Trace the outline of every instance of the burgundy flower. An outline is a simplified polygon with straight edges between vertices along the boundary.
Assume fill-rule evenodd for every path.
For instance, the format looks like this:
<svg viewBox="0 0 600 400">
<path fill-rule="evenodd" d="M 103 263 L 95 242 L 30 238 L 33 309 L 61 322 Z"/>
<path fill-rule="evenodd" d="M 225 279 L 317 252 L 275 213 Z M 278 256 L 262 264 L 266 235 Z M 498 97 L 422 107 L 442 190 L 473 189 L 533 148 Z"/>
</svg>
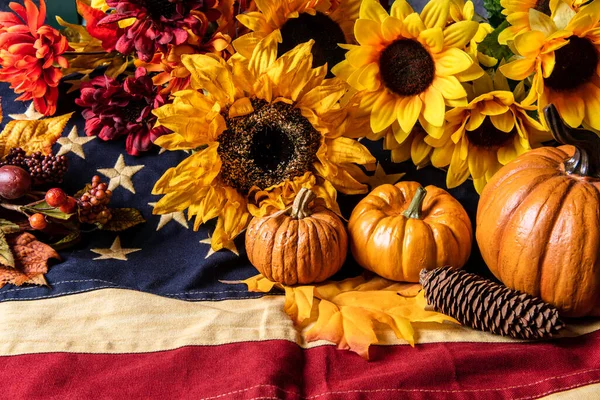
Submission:
<svg viewBox="0 0 600 400">
<path fill-rule="evenodd" d="M 137 155 L 150 149 L 154 140 L 163 134 L 168 133 L 168 129 L 161 127 L 154 127 L 157 118 L 152 114 L 152 110 L 165 104 L 165 97 L 157 92 L 159 88 L 153 85 L 152 80 L 144 68 L 138 68 L 134 77 L 126 78 L 122 83 L 105 75 L 97 77 L 81 85 L 81 96 L 74 101 L 80 106 L 85 108 L 82 113 L 86 121 L 85 130 L 87 136 L 97 136 L 101 139 L 107 141 L 127 136 L 126 143 L 127 152 L 132 155 Z"/>
<path fill-rule="evenodd" d="M 188 30 L 196 36 L 203 37 L 208 27 L 208 22 L 217 20 L 221 14 L 215 7 L 218 0 L 106 0 L 109 6 L 115 8 L 115 12 L 103 18 L 98 24 L 106 24 L 130 18 L 135 18 L 135 22 L 124 30 L 116 44 L 116 50 L 123 54 L 129 54 L 135 49 L 138 58 L 146 62 L 150 61 L 157 50 L 166 51 L 168 44 L 180 45 L 188 39 Z"/>
</svg>

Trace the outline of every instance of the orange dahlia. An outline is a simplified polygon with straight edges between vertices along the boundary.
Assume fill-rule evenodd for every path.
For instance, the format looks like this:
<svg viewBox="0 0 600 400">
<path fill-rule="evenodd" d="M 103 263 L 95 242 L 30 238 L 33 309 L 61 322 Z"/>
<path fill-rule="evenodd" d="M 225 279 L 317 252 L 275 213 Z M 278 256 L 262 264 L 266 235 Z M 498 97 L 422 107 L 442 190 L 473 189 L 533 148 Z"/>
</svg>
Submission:
<svg viewBox="0 0 600 400">
<path fill-rule="evenodd" d="M 44 25 L 46 14 L 46 6 L 44 0 L 40 0 L 39 10 L 31 0 L 24 0 L 24 6 L 13 2 L 8 5 L 15 13 L 5 12 L 0 12 L 0 78 L 0 82 L 8 82 L 17 94 L 23 93 L 17 100 L 25 101 L 32 100 L 37 111 L 46 115 L 51 115 L 55 113 L 58 96 L 58 85 L 62 77 L 62 73 L 59 67 L 68 68 L 68 61 L 61 55 L 70 48 L 67 39 L 56 30 L 48 25 Z"/>
</svg>

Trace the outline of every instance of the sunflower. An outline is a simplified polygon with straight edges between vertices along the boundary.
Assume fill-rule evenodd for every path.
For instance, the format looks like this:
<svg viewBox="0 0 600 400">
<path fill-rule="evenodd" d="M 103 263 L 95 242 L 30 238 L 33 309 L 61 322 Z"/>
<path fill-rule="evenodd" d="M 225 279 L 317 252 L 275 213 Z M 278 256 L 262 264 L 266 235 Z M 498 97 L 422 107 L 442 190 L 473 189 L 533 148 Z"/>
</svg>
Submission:
<svg viewBox="0 0 600 400">
<path fill-rule="evenodd" d="M 338 208 L 335 202 L 336 191 L 351 194 L 365 193 L 369 187 L 358 181 L 365 175 L 357 164 L 373 168 L 375 159 L 364 146 L 350 138 L 360 136 L 352 117 L 351 109 L 340 106 L 339 101 L 348 89 L 345 83 L 337 78 L 325 79 L 326 67 L 312 68 L 311 41 L 300 45 L 277 58 L 277 44 L 281 38 L 279 32 L 274 32 L 257 45 L 250 59 L 235 55 L 226 61 L 216 55 L 182 55 L 182 62 L 191 73 L 190 90 L 175 92 L 173 102 L 155 110 L 159 125 L 171 129 L 174 133 L 161 136 L 155 143 L 168 150 L 192 149 L 194 153 L 176 167 L 169 169 L 155 185 L 152 193 L 164 195 L 154 208 L 155 215 L 188 209 L 188 218 L 195 216 L 195 229 L 211 219 L 218 218 L 215 232 L 212 237 L 212 248 L 216 251 L 228 245 L 247 225 L 251 212 L 261 216 L 270 209 L 284 209 L 301 187 L 313 188 L 333 210 Z"/>
<path fill-rule="evenodd" d="M 506 44 L 521 33 L 527 32 L 532 30 L 529 19 L 529 10 L 533 9 L 546 15 L 550 16 L 554 16 L 558 6 L 563 0 L 501 0 L 500 3 L 503 8 L 502 14 L 506 15 L 506 21 L 511 25 L 499 33 L 498 40 L 500 44 Z M 570 0 L 565 2 L 572 10 L 577 11 L 588 0 Z"/>
<path fill-rule="evenodd" d="M 361 0 L 256 0 L 257 10 L 236 16 L 239 22 L 251 31 L 233 42 L 235 49 L 246 58 L 250 58 L 257 43 L 275 31 L 281 32 L 282 41 L 278 50 L 278 56 L 301 44 L 311 39 L 315 41 L 312 52 L 313 56 L 313 67 L 321 66 L 327 63 L 329 69 L 344 59 L 345 50 L 337 44 L 354 43 L 353 25 L 358 17 Z"/>
<path fill-rule="evenodd" d="M 533 75 L 531 90 L 523 103 L 530 104 L 537 102 L 539 115 L 543 115 L 542 111 L 545 106 L 551 103 L 556 106 L 560 114 L 569 126 L 577 127 L 582 124 L 596 130 L 600 130 L 600 59 L 600 32 L 598 28 L 598 22 L 600 18 L 600 1 L 595 1 L 583 7 L 576 13 L 565 3 L 559 3 L 554 19 L 536 10 L 530 10 L 531 31 L 520 34 L 515 38 L 514 46 L 519 58 L 500 67 L 502 73 L 510 79 L 521 80 Z"/>
<path fill-rule="evenodd" d="M 439 168 L 449 167 L 447 175 L 447 187 L 452 188 L 458 186 L 467 180 L 470 175 L 473 179 L 476 190 L 480 193 L 491 178 L 501 167 L 519 155 L 544 141 L 552 138 L 540 123 L 526 113 L 536 108 L 532 106 L 524 106 L 516 102 L 514 95 L 510 90 L 506 78 L 499 73 L 495 73 L 494 80 L 486 74 L 474 82 L 472 91 L 476 97 L 465 107 L 457 107 L 447 112 L 445 117 L 446 123 L 443 136 L 438 139 L 428 136 L 424 140 L 434 148 L 431 158 L 432 165 Z"/>
<path fill-rule="evenodd" d="M 344 79 L 356 90 L 365 91 L 364 106 L 370 113 L 370 124 L 373 132 L 378 133 L 388 129 L 396 120 L 403 132 L 410 132 L 418 120 L 426 132 L 437 137 L 441 135 L 446 105 L 454 106 L 467 104 L 466 93 L 459 81 L 477 78 L 467 72 L 474 63 L 470 56 L 462 50 L 478 31 L 478 23 L 473 21 L 461 21 L 446 27 L 450 8 L 449 0 L 433 0 L 427 4 L 420 15 L 414 12 L 405 0 L 396 0 L 391 8 L 391 15 L 375 0 L 364 0 L 361 5 L 360 16 L 355 25 L 355 35 L 359 45 L 347 45 L 348 51 L 344 60 L 331 70 L 335 75 Z"/>
</svg>

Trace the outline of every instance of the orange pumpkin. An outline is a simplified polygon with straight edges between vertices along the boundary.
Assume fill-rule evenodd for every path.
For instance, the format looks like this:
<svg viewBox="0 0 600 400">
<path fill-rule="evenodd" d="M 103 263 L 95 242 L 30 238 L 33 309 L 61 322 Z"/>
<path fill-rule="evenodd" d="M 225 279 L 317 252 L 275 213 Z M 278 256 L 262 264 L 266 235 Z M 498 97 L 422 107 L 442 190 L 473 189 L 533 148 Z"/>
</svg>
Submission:
<svg viewBox="0 0 600 400">
<path fill-rule="evenodd" d="M 304 284 L 324 281 L 338 271 L 345 261 L 348 247 L 348 237 L 343 223 L 335 213 L 316 201 L 311 208 L 310 203 L 315 199 L 315 193 L 303 187 L 296 197 L 292 206 L 285 210 L 260 218 L 254 218 L 249 224 L 246 234 L 246 250 L 250 261 L 266 279 L 287 285 Z"/>
<path fill-rule="evenodd" d="M 459 202 L 444 190 L 433 186 L 428 186 L 424 189 L 417 182 L 401 182 L 395 185 L 382 185 L 376 188 L 357 204 L 351 215 L 348 228 L 353 256 L 360 265 L 388 279 L 398 281 L 418 282 L 421 269 L 432 269 L 449 265 L 460 269 L 469 258 L 473 238 L 471 222 L 466 212 Z"/>
<path fill-rule="evenodd" d="M 554 106 L 548 106 L 545 110 L 546 119 L 556 140 L 563 144 L 573 143 L 578 146 L 545 147 L 525 153 L 502 168 L 489 182 L 482 193 L 478 207 L 476 236 L 483 258 L 494 275 L 507 286 L 536 296 L 558 308 L 562 315 L 574 317 L 600 314 L 600 140 L 595 133 L 569 128 L 563 124 Z"/>
</svg>

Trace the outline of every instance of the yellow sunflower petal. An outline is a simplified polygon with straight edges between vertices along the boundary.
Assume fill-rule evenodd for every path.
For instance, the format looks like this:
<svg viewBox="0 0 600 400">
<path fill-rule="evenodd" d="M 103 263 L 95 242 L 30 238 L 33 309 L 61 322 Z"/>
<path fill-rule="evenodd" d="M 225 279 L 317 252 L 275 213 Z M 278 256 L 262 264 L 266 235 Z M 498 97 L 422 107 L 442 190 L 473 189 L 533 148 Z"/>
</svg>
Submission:
<svg viewBox="0 0 600 400">
<path fill-rule="evenodd" d="M 411 155 L 412 141 L 410 140 L 406 140 L 402 144 L 391 150 L 391 158 L 392 162 L 397 163 L 401 163 L 411 159 Z"/>
<path fill-rule="evenodd" d="M 505 75 L 507 78 L 515 80 L 523 80 L 530 76 L 535 70 L 535 59 L 519 59 L 506 64 L 499 67 L 501 73 Z"/>
<path fill-rule="evenodd" d="M 395 0 L 391 7 L 390 15 L 401 20 L 402 20 L 414 12 L 414 11 L 407 1 L 403 0 Z"/>
<path fill-rule="evenodd" d="M 281 34 L 279 30 L 277 30 L 266 36 L 261 42 L 260 41 L 254 50 L 249 62 L 249 71 L 257 78 L 265 72 L 277 59 L 277 46 L 282 40 Z"/>
<path fill-rule="evenodd" d="M 499 130 L 503 132 L 511 132 L 514 128 L 514 122 L 515 124 L 514 116 L 512 112 L 507 112 L 502 114 L 494 115 L 490 116 L 491 121 L 494 126 Z"/>
<path fill-rule="evenodd" d="M 341 164 L 355 163 L 358 164 L 374 164 L 376 160 L 365 146 L 358 141 L 343 137 L 340 137 L 335 139 L 327 141 L 327 152 L 328 158 L 332 163 Z"/>
<path fill-rule="evenodd" d="M 432 55 L 435 61 L 436 75 L 447 76 L 454 75 L 468 69 L 473 63 L 473 61 L 468 54 L 463 51 L 456 48 L 451 48 L 439 53 Z"/>
<path fill-rule="evenodd" d="M 347 60 L 343 60 L 331 69 L 332 74 L 341 79 L 349 82 L 349 78 L 356 70 L 356 68 L 350 64 Z M 346 54 L 348 55 L 350 52 Z"/>
<path fill-rule="evenodd" d="M 362 71 L 358 77 L 357 81 L 360 86 L 361 87 L 369 91 L 373 91 L 378 89 L 380 84 L 380 79 L 378 79 L 379 69 L 378 63 L 371 63 L 363 67 Z"/>
<path fill-rule="evenodd" d="M 422 167 L 429 163 L 429 160 L 432 149 L 424 140 L 426 135 L 423 133 L 419 133 L 413 138 L 411 146 L 411 158 L 414 164 L 418 167 Z"/>
<path fill-rule="evenodd" d="M 303 95 L 301 100 L 297 103 L 297 107 L 301 108 L 305 107 L 314 111 L 318 114 L 323 114 L 333 108 L 344 94 L 346 93 L 346 87 L 343 82 L 337 79 L 331 79 L 312 89 L 307 94 Z"/>
<path fill-rule="evenodd" d="M 497 160 L 503 165 L 505 165 L 514 159 L 518 156 L 518 152 L 517 151 L 512 143 L 510 145 L 504 146 L 498 149 L 497 154 Z"/>
<path fill-rule="evenodd" d="M 582 123 L 585 116 L 585 110 L 586 110 L 583 98 L 575 95 L 570 96 L 568 95 L 559 95 L 553 96 L 552 101 L 555 105 L 560 115 L 570 127 L 579 127 Z"/>
<path fill-rule="evenodd" d="M 374 105 L 371 113 L 371 117 L 370 121 L 373 132 L 378 133 L 389 127 L 396 119 L 396 97 L 386 91 L 383 91 Z"/>
<path fill-rule="evenodd" d="M 479 149 L 475 146 L 471 146 L 469 150 L 468 163 L 469 172 L 471 176 L 475 179 L 482 178 L 480 177 L 484 176 L 486 171 L 485 166 L 487 158 L 491 157 L 495 157 L 495 154 L 490 154 L 490 151 Z"/>
<path fill-rule="evenodd" d="M 419 96 L 413 96 L 409 97 L 406 97 L 401 100 L 397 107 L 397 119 L 399 124 L 401 128 L 404 132 L 411 132 L 422 110 L 423 104 Z"/>
<path fill-rule="evenodd" d="M 419 123 L 424 130 L 431 136 L 434 138 L 438 139 L 442 137 L 444 132 L 444 126 L 436 126 L 432 124 L 425 119 L 423 115 L 423 112 L 419 117 Z"/>
<path fill-rule="evenodd" d="M 228 187 L 224 187 L 226 193 L 225 197 L 227 200 L 222 207 L 211 241 L 211 246 L 214 251 L 217 251 L 232 244 L 234 239 L 246 228 L 250 217 L 246 204 L 246 199 L 234 190 Z"/>
<path fill-rule="evenodd" d="M 389 16 L 378 0 L 363 0 L 360 9 L 359 18 L 363 19 L 367 19 L 381 23 Z"/>
<path fill-rule="evenodd" d="M 226 64 L 222 63 L 214 57 L 207 55 L 193 54 L 195 55 L 183 55 L 181 58 L 182 63 L 191 74 L 190 86 L 194 89 L 203 89 L 207 91 L 214 97 L 221 102 L 226 103 L 233 101 L 235 97 L 235 88 L 232 81 L 231 73 L 227 68 Z"/>
<path fill-rule="evenodd" d="M 412 13 L 405 18 L 403 22 L 402 29 L 402 36 L 409 38 L 417 38 L 421 32 L 427 28 L 417 13 Z"/>
<path fill-rule="evenodd" d="M 477 32 L 479 28 L 479 24 L 474 21 L 461 21 L 455 23 L 444 29 L 444 48 L 454 47 L 459 48 L 464 48 L 474 36 Z"/>
<path fill-rule="evenodd" d="M 446 178 L 446 184 L 448 188 L 453 188 L 458 186 L 465 182 L 469 176 L 469 170 L 467 161 L 460 158 L 458 146 L 456 146 L 453 152 L 448 171 Z"/>
<path fill-rule="evenodd" d="M 529 31 L 531 32 L 526 32 L 516 37 L 514 41 L 514 45 L 521 56 L 526 57 L 535 57 L 540 51 L 545 43 L 545 37 L 543 33 L 538 31 Z"/>
<path fill-rule="evenodd" d="M 229 113 L 229 118 L 233 118 L 245 115 L 252 113 L 254 109 L 249 98 L 245 97 L 237 100 L 230 106 Z"/>
<path fill-rule="evenodd" d="M 182 192 L 171 192 L 162 197 L 153 208 L 153 214 L 158 215 L 162 214 L 166 214 L 174 212 L 180 212 L 186 209 L 191 203 L 191 198 L 188 193 Z"/>
<path fill-rule="evenodd" d="M 267 20 L 264 14 L 259 12 L 251 12 L 244 14 L 240 14 L 236 16 L 237 20 L 243 25 L 250 29 L 252 31 L 265 31 L 269 28 Z"/>
<path fill-rule="evenodd" d="M 257 45 L 265 36 L 262 32 L 251 32 L 236 39 L 232 43 L 236 51 L 240 54 L 245 58 L 249 60 L 251 57 L 253 52 Z"/>
<path fill-rule="evenodd" d="M 351 66 L 355 68 L 359 68 L 374 61 L 378 55 L 372 47 L 367 46 L 363 47 L 352 48 L 353 49 L 346 53 L 346 60 Z M 334 75 L 339 76 L 338 73 Z"/>
<path fill-rule="evenodd" d="M 573 32 L 576 36 L 582 36 L 589 30 L 593 29 L 598 22 L 600 18 L 600 2 L 596 1 L 592 1 L 592 2 L 585 6 L 581 8 L 577 14 L 572 18 L 568 25 L 566 30 Z"/>
<path fill-rule="evenodd" d="M 600 130 L 600 89 L 596 86 L 591 83 L 586 85 L 583 91 L 584 102 L 586 111 L 584 120 L 586 124 L 597 130 Z"/>
<path fill-rule="evenodd" d="M 445 104 L 444 99 L 442 95 L 436 88 L 430 87 L 424 93 L 420 95 L 424 105 L 423 113 L 423 117 L 431 124 L 438 127 L 442 126 L 444 122 L 445 108 Z"/>
<path fill-rule="evenodd" d="M 498 101 L 497 102 L 495 98 L 490 100 L 480 103 L 480 110 L 481 114 L 489 116 L 494 116 L 504 114 L 509 111 L 509 106 Z"/>
<path fill-rule="evenodd" d="M 395 40 L 397 38 L 402 35 L 402 20 L 394 17 L 387 17 L 383 22 L 381 27 L 383 36 L 386 40 L 391 41 Z"/>
<path fill-rule="evenodd" d="M 554 22 L 551 17 L 539 11 L 532 7 L 529 11 L 529 24 L 532 30 L 541 32 L 546 37 L 550 35 L 558 30 Z"/>
<path fill-rule="evenodd" d="M 280 14 L 279 9 L 280 5 L 278 3 L 271 0 L 256 0 L 255 2 L 258 9 L 264 14 L 266 19 L 274 21 L 277 26 L 280 26 L 286 21 L 282 19 L 286 17 Z"/>
<path fill-rule="evenodd" d="M 444 28 L 448 19 L 449 9 L 449 0 L 430 0 L 425 6 L 422 11 L 420 15 L 423 22 L 428 28 L 433 28 L 435 27 Z"/>
<path fill-rule="evenodd" d="M 367 46 L 376 46 L 380 44 L 383 39 L 381 29 L 381 24 L 372 20 L 368 19 L 360 19 L 356 21 L 354 28 L 354 34 L 357 41 L 360 45 Z"/>
<path fill-rule="evenodd" d="M 424 30 L 420 33 L 418 37 L 418 41 L 429 49 L 432 53 L 439 53 L 442 49 L 444 45 L 444 37 L 442 29 L 438 27 Z"/>
<path fill-rule="evenodd" d="M 464 88 L 460 83 L 456 77 L 452 76 L 436 76 L 431 84 L 441 93 L 445 99 L 458 99 L 468 96 Z"/>
<path fill-rule="evenodd" d="M 486 116 L 480 112 L 478 108 L 474 108 L 476 109 L 471 110 L 468 121 L 465 126 L 466 130 L 471 131 L 473 131 L 480 127 L 484 120 Z M 457 140 L 455 140 L 456 144 Z"/>
<path fill-rule="evenodd" d="M 431 161 L 432 165 L 438 168 L 442 168 L 448 166 L 451 161 L 455 146 L 452 142 L 448 142 L 447 144 L 443 146 L 438 148 L 434 148 L 431 157 Z"/>
<path fill-rule="evenodd" d="M 392 126 L 392 130 L 393 134 L 387 136 L 390 136 L 394 138 L 396 142 L 395 144 L 396 146 L 405 142 L 410 135 L 410 130 L 406 131 L 401 128 L 399 124 L 395 123 Z"/>
</svg>

